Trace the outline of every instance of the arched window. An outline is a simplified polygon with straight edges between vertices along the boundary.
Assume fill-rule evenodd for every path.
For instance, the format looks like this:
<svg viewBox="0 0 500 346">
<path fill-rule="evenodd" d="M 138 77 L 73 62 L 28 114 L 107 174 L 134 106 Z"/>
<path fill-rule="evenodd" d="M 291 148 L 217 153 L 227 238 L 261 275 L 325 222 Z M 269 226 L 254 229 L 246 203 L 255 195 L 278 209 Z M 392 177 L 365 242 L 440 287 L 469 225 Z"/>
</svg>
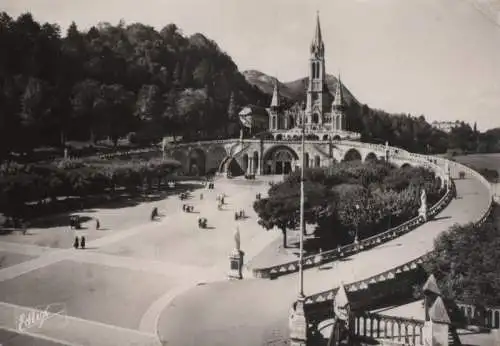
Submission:
<svg viewBox="0 0 500 346">
<path fill-rule="evenodd" d="M 307 153 L 305 153 L 304 158 L 304 164 L 305 168 L 309 168 L 309 154 Z"/>
<path fill-rule="evenodd" d="M 312 121 L 315 125 L 316 124 L 319 122 L 319 115 L 316 113 L 314 113 L 312 117 Z"/>
<path fill-rule="evenodd" d="M 317 154 L 315 157 L 315 167 L 320 167 L 321 163 L 321 160 L 319 156 Z"/>
</svg>

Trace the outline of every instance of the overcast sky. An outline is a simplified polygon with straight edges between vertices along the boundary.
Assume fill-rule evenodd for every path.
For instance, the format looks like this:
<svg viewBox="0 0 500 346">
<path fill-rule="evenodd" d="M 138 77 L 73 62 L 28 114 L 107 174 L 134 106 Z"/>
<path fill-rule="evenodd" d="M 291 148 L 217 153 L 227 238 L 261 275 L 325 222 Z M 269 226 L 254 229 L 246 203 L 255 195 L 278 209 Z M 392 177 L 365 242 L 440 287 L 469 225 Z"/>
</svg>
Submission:
<svg viewBox="0 0 500 346">
<path fill-rule="evenodd" d="M 175 23 L 187 34 L 200 32 L 213 39 L 230 55 L 241 70 L 256 69 L 286 81 L 306 76 L 310 42 L 314 31 L 315 15 L 319 9 L 326 50 L 327 72 L 335 74 L 340 70 L 343 81 L 359 100 L 372 106 L 394 112 L 409 112 L 416 115 L 424 114 L 428 120 L 462 120 L 472 123 L 476 120 L 480 129 L 500 126 L 500 27 L 480 13 L 468 0 L 139 0 L 0 0 L 0 8 L 14 17 L 28 10 L 40 21 L 57 22 L 64 30 L 72 20 L 83 30 L 101 21 L 115 24 L 122 18 L 128 23 L 140 22 L 160 28 L 169 23 Z"/>
</svg>

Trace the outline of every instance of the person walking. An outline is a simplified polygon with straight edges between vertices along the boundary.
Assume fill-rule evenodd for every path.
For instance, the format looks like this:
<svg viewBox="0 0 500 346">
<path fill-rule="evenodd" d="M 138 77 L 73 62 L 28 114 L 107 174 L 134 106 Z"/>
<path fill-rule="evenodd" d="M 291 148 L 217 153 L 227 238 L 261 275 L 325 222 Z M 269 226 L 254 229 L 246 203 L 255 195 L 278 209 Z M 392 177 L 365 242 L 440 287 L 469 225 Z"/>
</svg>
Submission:
<svg viewBox="0 0 500 346">
<path fill-rule="evenodd" d="M 79 240 L 77 236 L 76 235 L 74 242 L 73 246 L 74 246 L 75 249 L 78 249 L 79 245 Z"/>
<path fill-rule="evenodd" d="M 86 241 L 84 236 L 81 237 L 81 241 L 80 245 L 82 249 L 85 249 L 85 243 Z"/>
</svg>

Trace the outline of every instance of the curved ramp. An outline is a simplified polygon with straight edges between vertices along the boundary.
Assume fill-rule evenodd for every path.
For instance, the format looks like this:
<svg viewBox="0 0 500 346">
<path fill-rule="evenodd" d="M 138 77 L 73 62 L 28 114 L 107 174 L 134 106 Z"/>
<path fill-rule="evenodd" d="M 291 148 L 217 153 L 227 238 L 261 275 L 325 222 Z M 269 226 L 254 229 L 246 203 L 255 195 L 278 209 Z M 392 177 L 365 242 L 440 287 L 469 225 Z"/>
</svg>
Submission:
<svg viewBox="0 0 500 346">
<path fill-rule="evenodd" d="M 281 344 L 288 339 L 288 317 L 291 304 L 297 297 L 298 275 L 295 273 L 272 281 L 255 279 L 236 282 L 222 282 L 196 288 L 174 300 L 172 305 L 163 312 L 158 325 L 160 339 L 171 345 L 231 345 L 235 344 L 246 346 Z M 435 237 L 456 223 L 463 224 L 479 220 L 489 208 L 491 201 L 491 193 L 484 180 L 468 170 L 466 179 L 455 181 L 457 193 L 457 197 L 431 221 L 404 235 L 375 248 L 357 254 L 343 261 L 337 262 L 330 270 L 309 269 L 304 272 L 305 293 L 309 295 L 337 287 L 342 282 L 352 282 L 373 276 L 419 257 L 432 250 Z M 452 163 L 450 166 L 452 177 L 457 177 L 460 170 L 464 170 L 464 166 Z M 187 325 L 197 326 L 186 335 Z"/>
</svg>

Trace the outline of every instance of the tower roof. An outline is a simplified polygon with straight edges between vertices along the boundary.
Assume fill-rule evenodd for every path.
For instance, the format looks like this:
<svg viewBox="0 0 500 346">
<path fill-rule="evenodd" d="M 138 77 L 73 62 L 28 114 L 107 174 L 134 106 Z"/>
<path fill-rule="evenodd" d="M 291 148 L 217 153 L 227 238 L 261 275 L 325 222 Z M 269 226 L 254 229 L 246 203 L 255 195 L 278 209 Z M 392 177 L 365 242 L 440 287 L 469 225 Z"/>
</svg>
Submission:
<svg viewBox="0 0 500 346">
<path fill-rule="evenodd" d="M 317 14 L 316 26 L 314 35 L 313 40 L 311 44 L 311 53 L 316 53 L 323 54 L 324 52 L 324 44 L 322 38 L 320 22 L 319 15 L 319 11 Z"/>
<path fill-rule="evenodd" d="M 278 82 L 275 78 L 275 81 L 273 93 L 270 107 L 278 107 L 280 106 L 279 93 L 279 87 Z"/>
<path fill-rule="evenodd" d="M 332 108 L 340 108 L 344 106 L 345 105 L 342 88 L 342 83 L 340 78 L 340 74 L 339 73 L 337 80 L 337 86 L 335 92 L 334 100 L 332 106 Z"/>
</svg>

